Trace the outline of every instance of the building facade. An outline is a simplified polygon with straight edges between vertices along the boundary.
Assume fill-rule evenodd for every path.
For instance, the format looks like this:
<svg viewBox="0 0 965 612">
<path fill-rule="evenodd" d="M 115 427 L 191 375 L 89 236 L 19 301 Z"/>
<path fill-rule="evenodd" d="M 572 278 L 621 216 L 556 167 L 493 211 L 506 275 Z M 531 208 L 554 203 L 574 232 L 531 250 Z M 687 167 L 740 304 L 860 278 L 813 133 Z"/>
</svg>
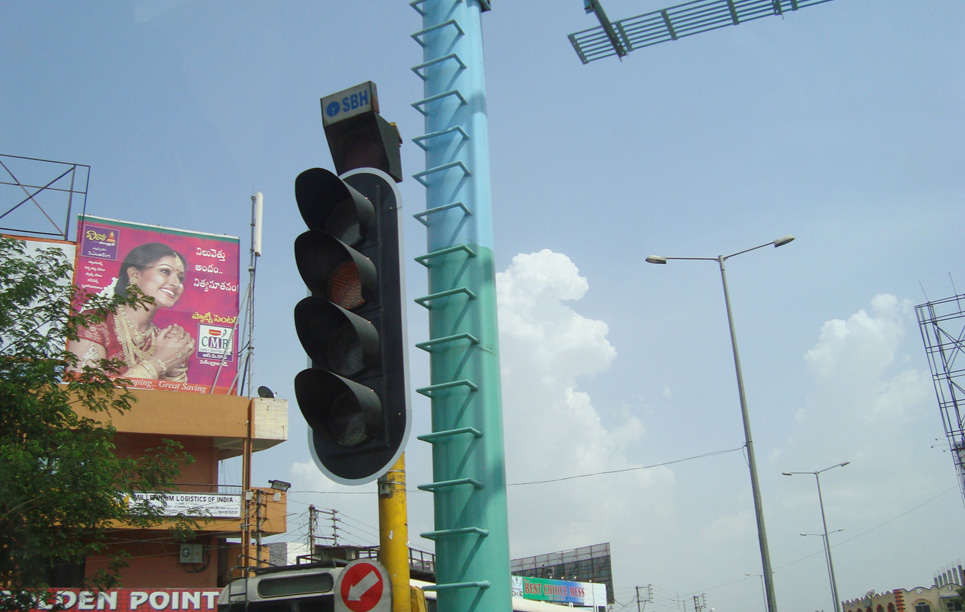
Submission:
<svg viewBox="0 0 965 612">
<path fill-rule="evenodd" d="M 842 602 L 844 612 L 963 612 L 963 607 L 958 591 L 962 587 L 956 584 L 949 583 L 942 586 L 922 587 L 917 587 L 909 589 L 897 589 L 883 593 L 868 592 L 864 597 Z"/>
<path fill-rule="evenodd" d="M 287 439 L 287 400 L 153 390 L 131 390 L 137 401 L 128 412 L 109 418 L 116 431 L 114 442 L 119 453 L 136 458 L 165 438 L 179 442 L 195 462 L 182 467 L 176 490 L 164 495 L 165 512 L 173 519 L 149 529 L 135 529 L 119 523 L 111 533 L 111 544 L 105 554 L 89 556 L 55 587 L 74 587 L 77 580 L 107 566 L 111 557 L 119 551 L 129 554 L 129 564 L 120 571 L 121 584 L 126 588 L 218 588 L 250 566 L 268 563 L 267 545 L 260 549 L 252 543 L 264 536 L 286 533 L 287 493 L 269 487 L 227 486 L 218 482 L 219 462 L 272 447 Z M 195 519 L 194 539 L 182 543 L 170 533 L 174 517 L 179 512 Z M 97 417 L 79 410 L 81 416 Z"/>
</svg>

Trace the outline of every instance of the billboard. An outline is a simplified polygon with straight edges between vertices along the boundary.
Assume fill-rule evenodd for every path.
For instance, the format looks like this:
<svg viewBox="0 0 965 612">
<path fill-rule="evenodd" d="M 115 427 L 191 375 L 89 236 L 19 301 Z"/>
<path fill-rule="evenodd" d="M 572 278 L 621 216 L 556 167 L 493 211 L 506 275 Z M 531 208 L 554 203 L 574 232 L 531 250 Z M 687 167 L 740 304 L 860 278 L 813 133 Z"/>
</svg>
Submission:
<svg viewBox="0 0 965 612">
<path fill-rule="evenodd" d="M 609 603 L 614 603 L 610 544 L 607 542 L 568 550 L 511 560 L 511 573 L 515 576 L 521 576 L 533 579 L 549 579 L 566 577 L 571 580 L 606 585 L 605 593 L 609 599 Z"/>
<path fill-rule="evenodd" d="M 23 257 L 27 260 L 36 258 L 41 250 L 46 251 L 52 249 L 61 251 L 64 262 L 74 262 L 76 250 L 75 243 L 56 240 L 2 234 L 3 238 L 21 242 L 24 248 Z M 52 325 L 46 324 L 35 330 L 34 338 L 49 338 Z M 57 284 L 66 290 L 69 279 L 56 279 Z M 57 349 L 64 348 L 59 338 L 54 337 Z M 12 338 L 8 337 L 6 342 L 2 343 L 5 349 L 10 347 Z M 61 314 L 65 317 L 68 313 L 66 307 Z M 38 306 L 36 302 L 26 308 L 32 308 Z"/>
<path fill-rule="evenodd" d="M 74 243 L 58 240 L 3 234 L 4 238 L 18 240 L 24 243 L 26 256 L 31 258 L 39 249 L 46 249 L 55 248 L 62 251 L 67 261 L 73 261 L 76 249 Z"/>
<path fill-rule="evenodd" d="M 39 286 L 25 289 L 34 296 L 34 302 L 20 306 L 22 312 L 27 310 L 27 316 L 7 319 L 0 334 L 0 356 L 18 356 L 22 350 L 31 355 L 58 353 L 64 349 L 62 324 L 66 322 L 70 306 L 63 301 L 70 289 L 70 277 L 55 276 L 53 266 L 73 262 L 77 250 L 74 242 L 0 234 L 4 240 L 18 242 L 23 249 L 4 249 L 2 256 L 10 259 L 3 264 L 11 264 L 2 281 L 13 283 L 11 287 L 3 287 L 7 304 L 20 303 L 8 301 L 21 293 L 12 289 L 23 281 L 28 274 L 42 274 L 57 287 L 52 288 L 53 296 Z M 52 255 L 51 251 L 60 251 L 57 264 L 53 264 L 54 258 L 46 259 L 47 263 L 40 263 L 42 252 Z M 46 310 L 50 303 L 59 299 L 64 308 L 59 312 Z M 18 270 L 17 263 L 33 263 L 37 265 Z M 47 312 L 38 318 L 41 309 Z"/>
<path fill-rule="evenodd" d="M 146 308 L 121 307 L 104 321 L 80 330 L 80 339 L 69 346 L 82 365 L 92 365 L 105 357 L 122 360 L 124 365 L 117 374 L 130 380 L 132 387 L 221 394 L 232 393 L 237 372 L 237 326 L 239 311 L 239 274 L 240 240 L 235 237 L 208 234 L 82 215 L 79 219 L 74 284 L 87 294 L 124 295 L 134 285 L 155 301 Z"/>
<path fill-rule="evenodd" d="M 572 607 L 596 609 L 607 607 L 607 590 L 605 584 L 573 581 L 534 578 L 518 576 L 512 576 L 512 592 L 514 597 L 550 602 L 560 604 L 568 604 Z"/>
</svg>

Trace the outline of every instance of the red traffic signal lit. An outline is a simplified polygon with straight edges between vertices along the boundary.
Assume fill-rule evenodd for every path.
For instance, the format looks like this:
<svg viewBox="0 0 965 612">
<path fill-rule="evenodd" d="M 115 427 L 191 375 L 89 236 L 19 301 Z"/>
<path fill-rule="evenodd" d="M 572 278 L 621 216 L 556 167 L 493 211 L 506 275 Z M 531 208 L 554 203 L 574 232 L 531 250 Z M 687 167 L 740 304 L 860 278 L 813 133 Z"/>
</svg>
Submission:
<svg viewBox="0 0 965 612">
<path fill-rule="evenodd" d="M 296 264 L 303 280 L 314 295 L 321 295 L 341 307 L 353 310 L 362 307 L 378 290 L 378 275 L 374 264 L 370 259 L 326 232 L 319 230 L 311 230 L 298 236 L 295 243 L 295 252 Z"/>
</svg>

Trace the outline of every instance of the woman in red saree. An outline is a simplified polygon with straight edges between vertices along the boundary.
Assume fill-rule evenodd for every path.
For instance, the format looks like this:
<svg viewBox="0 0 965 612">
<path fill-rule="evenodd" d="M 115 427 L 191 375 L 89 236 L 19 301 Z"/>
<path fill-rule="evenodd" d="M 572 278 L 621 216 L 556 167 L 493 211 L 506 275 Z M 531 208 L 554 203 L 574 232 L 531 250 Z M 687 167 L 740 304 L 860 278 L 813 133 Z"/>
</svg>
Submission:
<svg viewBox="0 0 965 612">
<path fill-rule="evenodd" d="M 97 366 L 104 358 L 121 360 L 126 365 L 115 373 L 122 377 L 187 382 L 188 362 L 194 351 L 195 341 L 187 330 L 175 323 L 161 329 L 152 321 L 158 309 L 174 307 L 182 295 L 187 264 L 184 256 L 163 243 L 148 243 L 132 249 L 120 266 L 114 294 L 126 297 L 129 286 L 136 285 L 145 296 L 154 299 L 136 306 L 121 305 L 114 314 L 109 314 L 104 321 L 79 330 L 79 340 L 70 343 L 70 351 L 79 358 L 75 370 L 80 370 L 87 366 Z"/>
</svg>

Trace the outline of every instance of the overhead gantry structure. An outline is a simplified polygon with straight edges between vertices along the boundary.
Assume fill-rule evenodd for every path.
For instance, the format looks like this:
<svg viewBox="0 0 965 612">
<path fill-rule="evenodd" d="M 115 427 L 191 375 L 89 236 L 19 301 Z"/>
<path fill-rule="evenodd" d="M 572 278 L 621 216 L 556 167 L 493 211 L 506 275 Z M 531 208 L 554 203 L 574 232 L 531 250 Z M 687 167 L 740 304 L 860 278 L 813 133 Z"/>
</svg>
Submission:
<svg viewBox="0 0 965 612">
<path fill-rule="evenodd" d="M 613 56 L 621 58 L 638 49 L 725 27 L 732 26 L 770 16 L 781 16 L 787 13 L 833 0 L 696 0 L 612 22 L 607 17 L 600 0 L 584 0 L 584 7 L 587 13 L 594 13 L 600 24 L 596 27 L 570 34 L 569 38 L 583 64 Z"/>
</svg>

